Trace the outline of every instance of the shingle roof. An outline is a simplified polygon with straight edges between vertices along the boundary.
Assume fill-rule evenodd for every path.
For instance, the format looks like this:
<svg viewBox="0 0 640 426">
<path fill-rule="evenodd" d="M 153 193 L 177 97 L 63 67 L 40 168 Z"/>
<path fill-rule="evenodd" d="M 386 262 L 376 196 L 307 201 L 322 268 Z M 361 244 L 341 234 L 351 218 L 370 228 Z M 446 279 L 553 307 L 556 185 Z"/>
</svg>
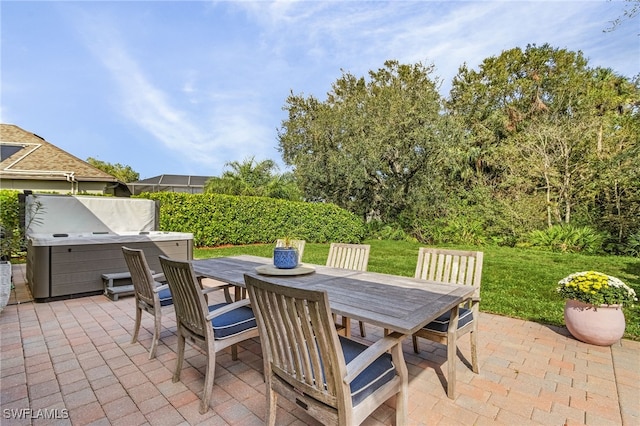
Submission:
<svg viewBox="0 0 640 426">
<path fill-rule="evenodd" d="M 119 182 L 115 177 L 96 168 L 50 143 L 41 137 L 12 124 L 0 124 L 0 143 L 3 147 L 0 165 L 0 178 L 7 179 L 67 180 L 70 175 L 77 181 L 92 181 Z"/>
</svg>

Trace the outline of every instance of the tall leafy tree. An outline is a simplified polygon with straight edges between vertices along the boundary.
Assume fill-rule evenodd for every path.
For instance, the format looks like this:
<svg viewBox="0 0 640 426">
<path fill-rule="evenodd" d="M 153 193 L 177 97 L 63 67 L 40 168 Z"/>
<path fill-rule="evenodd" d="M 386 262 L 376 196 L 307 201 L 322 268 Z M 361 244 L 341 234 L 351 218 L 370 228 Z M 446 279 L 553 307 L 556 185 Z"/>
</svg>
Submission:
<svg viewBox="0 0 640 426">
<path fill-rule="evenodd" d="M 88 157 L 86 161 L 91 165 L 105 172 L 110 174 L 115 177 L 120 181 L 126 183 L 134 182 L 139 180 L 139 173 L 134 171 L 130 166 L 117 163 L 113 164 L 96 159 L 92 157 Z"/>
<path fill-rule="evenodd" d="M 615 243 L 623 243 L 633 234 L 640 239 L 640 74 L 632 81 L 613 73 L 610 69 L 598 69 L 595 78 L 596 84 L 594 93 L 598 116 L 598 135 L 597 152 L 595 163 L 597 168 L 596 177 L 597 193 L 592 200 L 594 215 L 612 235 Z"/>
<path fill-rule="evenodd" d="M 454 80 L 448 105 L 451 112 L 463 121 L 475 144 L 473 163 L 479 183 L 490 186 L 496 195 L 510 198 L 514 203 L 521 199 L 536 200 L 546 209 L 547 224 L 572 222 L 577 216 L 579 221 L 592 221 L 598 210 L 611 210 L 603 202 L 622 202 L 626 207 L 617 211 L 632 211 L 633 198 L 610 197 L 610 201 L 606 201 L 599 195 L 607 191 L 610 181 L 601 178 L 605 169 L 609 176 L 623 174 L 625 163 L 615 158 L 628 158 L 627 154 L 640 140 L 636 124 L 639 117 L 637 84 L 606 69 L 590 68 L 581 52 L 573 52 L 544 45 L 539 47 L 534 45 L 523 50 L 516 48 L 505 51 L 499 56 L 485 59 L 477 71 L 462 66 Z M 626 182 L 624 194 L 640 182 Z M 544 191 L 544 198 L 535 197 L 540 191 Z M 625 220 L 635 222 L 628 215 Z"/>
<path fill-rule="evenodd" d="M 301 199 L 301 194 L 290 172 L 278 175 L 278 167 L 273 160 L 256 161 L 254 156 L 241 162 L 235 161 L 225 163 L 231 170 L 224 171 L 222 176 L 209 179 L 205 185 L 205 192 L 249 196 L 261 196 L 285 199 L 297 201 Z"/>
<path fill-rule="evenodd" d="M 400 64 L 396 61 L 386 61 L 383 68 L 369 72 L 368 80 L 346 72 L 334 83 L 324 102 L 312 96 L 290 94 L 284 108 L 289 114 L 279 130 L 279 144 L 285 162 L 295 168 L 294 173 L 307 199 L 333 202 L 366 218 L 376 217 L 386 221 L 394 221 L 415 201 L 419 193 L 425 193 L 425 186 L 437 181 L 443 147 L 449 137 L 447 120 L 442 114 L 442 101 L 438 92 L 439 80 L 432 76 L 434 66 Z"/>
</svg>

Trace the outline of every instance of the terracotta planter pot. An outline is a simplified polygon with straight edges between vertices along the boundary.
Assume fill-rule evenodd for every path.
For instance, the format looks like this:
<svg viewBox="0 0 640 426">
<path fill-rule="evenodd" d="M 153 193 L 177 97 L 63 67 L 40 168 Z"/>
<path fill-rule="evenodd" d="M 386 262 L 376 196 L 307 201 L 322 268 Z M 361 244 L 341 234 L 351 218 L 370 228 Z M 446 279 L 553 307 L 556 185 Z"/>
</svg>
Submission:
<svg viewBox="0 0 640 426">
<path fill-rule="evenodd" d="M 621 305 L 606 305 L 596 306 L 575 300 L 567 300 L 565 306 L 564 313 L 565 323 L 570 333 L 578 340 L 588 343 L 601 346 L 609 346 L 617 342 L 622 338 L 625 328 L 625 319 Z"/>
</svg>

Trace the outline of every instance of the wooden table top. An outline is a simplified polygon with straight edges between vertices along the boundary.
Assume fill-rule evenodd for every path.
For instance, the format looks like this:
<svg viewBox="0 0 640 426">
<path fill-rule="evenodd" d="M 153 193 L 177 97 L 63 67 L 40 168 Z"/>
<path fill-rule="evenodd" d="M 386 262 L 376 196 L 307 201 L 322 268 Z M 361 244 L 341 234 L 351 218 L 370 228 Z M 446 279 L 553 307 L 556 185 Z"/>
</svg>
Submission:
<svg viewBox="0 0 640 426">
<path fill-rule="evenodd" d="M 290 286 L 324 291 L 328 293 L 331 310 L 334 314 L 347 316 L 351 318 L 408 335 L 412 334 L 442 314 L 457 306 L 474 293 L 474 287 L 443 283 L 393 275 L 370 272 L 363 272 L 317 265 L 307 265 L 315 268 L 315 272 L 309 274 L 290 276 L 261 275 L 256 272 L 256 267 L 271 264 L 273 259 L 246 255 L 196 260 L 192 261 L 195 272 L 199 275 L 238 286 L 245 287 L 244 274 L 250 274 L 266 281 Z"/>
</svg>

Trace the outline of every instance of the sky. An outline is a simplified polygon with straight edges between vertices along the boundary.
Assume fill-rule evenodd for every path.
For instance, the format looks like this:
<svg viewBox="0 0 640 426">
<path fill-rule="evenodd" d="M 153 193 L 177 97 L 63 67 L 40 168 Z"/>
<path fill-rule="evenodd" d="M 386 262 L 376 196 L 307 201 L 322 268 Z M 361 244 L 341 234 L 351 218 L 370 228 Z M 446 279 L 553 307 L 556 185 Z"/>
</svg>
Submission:
<svg viewBox="0 0 640 426">
<path fill-rule="evenodd" d="M 610 32 L 612 23 L 634 4 L 617 0 L 563 1 L 256 1 L 1 1 L 0 6 L 0 120 L 4 123 L 14 124 L 41 137 L 82 160 L 92 157 L 109 163 L 129 166 L 144 179 L 164 174 L 220 176 L 231 162 L 274 160 L 283 172 L 288 170 L 278 149 L 278 131 L 286 117 L 286 99 L 291 93 L 325 99 L 332 86 L 345 72 L 362 78 L 391 59 L 408 64 L 435 65 L 433 77 L 441 80 L 440 94 L 446 97 L 461 64 L 477 70 L 484 59 L 500 55 L 501 51 L 533 44 L 582 52 L 592 67 L 607 67 L 630 78 L 640 73 L 640 17 L 624 21 Z"/>
</svg>

